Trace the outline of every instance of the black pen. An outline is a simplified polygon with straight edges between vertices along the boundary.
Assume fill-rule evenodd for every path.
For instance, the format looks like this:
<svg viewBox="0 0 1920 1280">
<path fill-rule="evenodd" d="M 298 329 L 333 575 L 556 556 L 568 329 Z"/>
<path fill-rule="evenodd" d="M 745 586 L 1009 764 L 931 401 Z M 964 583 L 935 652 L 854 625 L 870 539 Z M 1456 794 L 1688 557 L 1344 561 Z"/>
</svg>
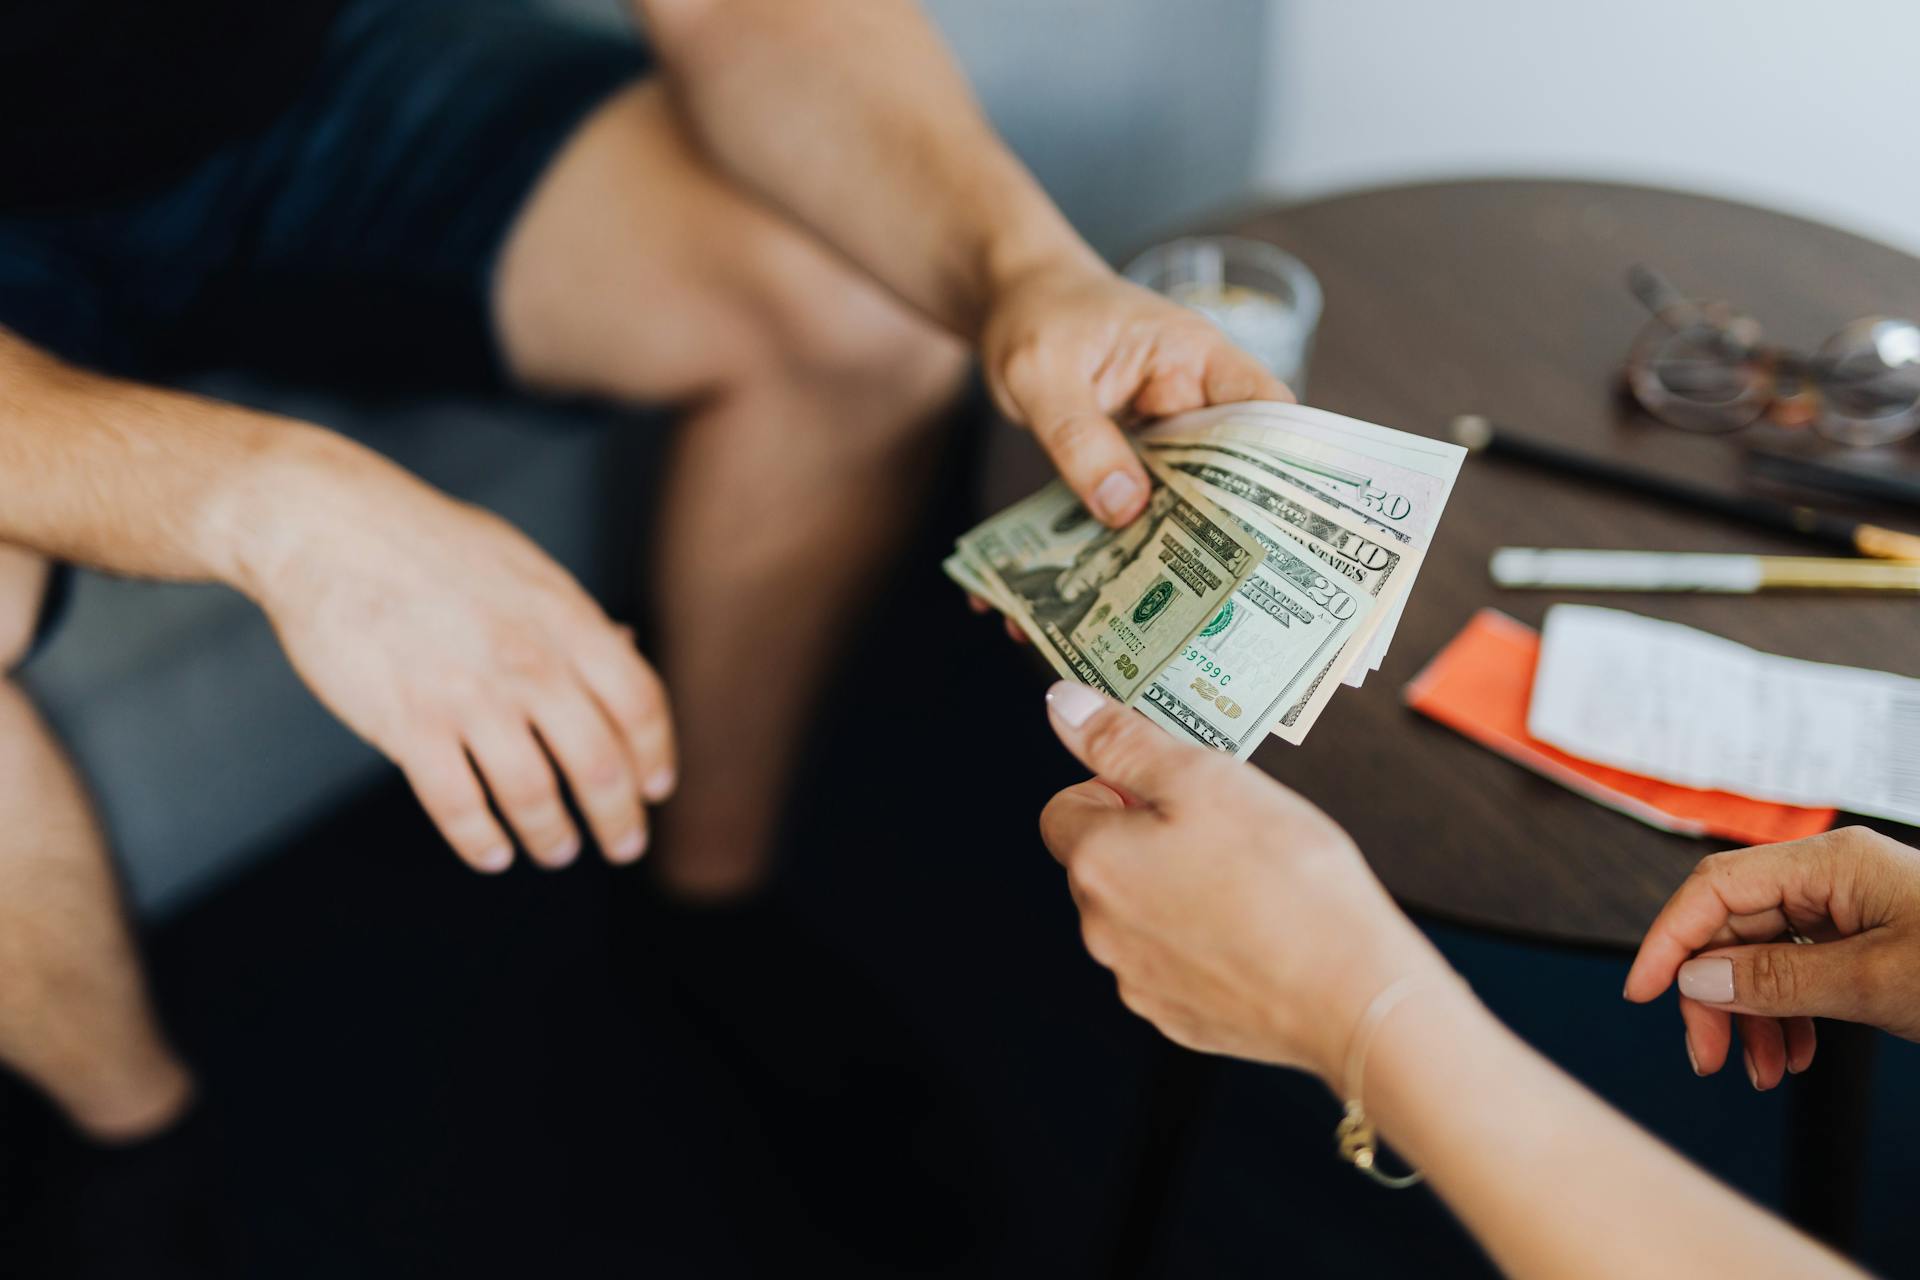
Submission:
<svg viewBox="0 0 1920 1280">
<path fill-rule="evenodd" d="M 1726 493 L 1630 465 L 1582 453 L 1499 427 L 1479 415 L 1460 415 L 1452 421 L 1452 438 L 1473 452 L 1503 458 L 1611 485 L 1617 488 L 1848 549 L 1862 555 L 1895 560 L 1920 560 L 1920 536 L 1861 522 L 1831 512 L 1753 495 Z"/>
<path fill-rule="evenodd" d="M 1778 483 L 1820 489 L 1833 493 L 1920 508 L 1920 476 L 1850 467 L 1819 459 L 1749 447 L 1745 452 L 1746 463 L 1754 474 Z"/>
</svg>

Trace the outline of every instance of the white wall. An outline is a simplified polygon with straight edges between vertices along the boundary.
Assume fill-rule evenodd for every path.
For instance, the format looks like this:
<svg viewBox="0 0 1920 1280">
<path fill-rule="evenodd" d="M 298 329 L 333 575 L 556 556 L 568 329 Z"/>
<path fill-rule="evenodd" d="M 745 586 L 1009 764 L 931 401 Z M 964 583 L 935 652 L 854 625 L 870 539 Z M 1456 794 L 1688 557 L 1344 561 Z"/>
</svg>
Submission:
<svg viewBox="0 0 1920 1280">
<path fill-rule="evenodd" d="M 1913 0 L 1745 0 L 1275 0 L 1259 178 L 1263 186 L 1290 195 L 1311 195 L 1349 187 L 1445 176 L 1543 174 L 1605 178 L 1700 190 L 1815 217 L 1920 253 L 1920 4 Z"/>
</svg>

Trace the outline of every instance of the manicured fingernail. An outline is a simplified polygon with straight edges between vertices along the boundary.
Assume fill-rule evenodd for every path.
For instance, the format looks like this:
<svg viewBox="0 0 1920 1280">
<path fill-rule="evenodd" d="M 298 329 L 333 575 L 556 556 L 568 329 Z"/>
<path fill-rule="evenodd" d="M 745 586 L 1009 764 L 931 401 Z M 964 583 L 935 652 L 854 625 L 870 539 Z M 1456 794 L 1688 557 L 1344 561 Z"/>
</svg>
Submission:
<svg viewBox="0 0 1920 1280">
<path fill-rule="evenodd" d="M 1070 727 L 1079 728 L 1104 705 L 1106 699 L 1089 687 L 1071 681 L 1058 681 L 1050 688 L 1046 696 L 1048 707 Z"/>
<path fill-rule="evenodd" d="M 1093 499 L 1097 514 L 1107 521 L 1116 520 L 1131 512 L 1140 492 L 1140 485 L 1137 479 L 1127 472 L 1117 470 L 1104 477 L 1094 490 Z"/>
<path fill-rule="evenodd" d="M 671 767 L 662 767 L 649 776 L 645 784 L 645 796 L 651 802 L 657 803 L 665 800 L 671 795 L 675 787 L 677 779 L 676 771 Z"/>
<path fill-rule="evenodd" d="M 1743 1057 L 1751 1085 L 1756 1090 L 1760 1090 L 1761 1086 L 1754 1063 L 1750 1052 L 1743 1051 Z"/>
<path fill-rule="evenodd" d="M 1724 957 L 1708 957 L 1688 961 L 1679 968 L 1678 984 L 1681 995 L 1704 1003 L 1717 1004 L 1731 1003 L 1735 997 L 1732 961 Z"/>
<path fill-rule="evenodd" d="M 575 834 L 549 850 L 544 860 L 547 866 L 555 869 L 567 866 L 578 856 L 581 846 L 580 838 Z"/>
<path fill-rule="evenodd" d="M 476 864 L 479 869 L 491 873 L 505 871 L 512 862 L 513 854 L 511 846 L 506 844 L 500 844 L 488 848 L 476 856 Z"/>
<path fill-rule="evenodd" d="M 630 862 L 639 858 L 646 848 L 647 834 L 645 830 L 637 828 L 614 843 L 608 850 L 609 856 L 616 862 Z"/>
<path fill-rule="evenodd" d="M 1700 1077 L 1704 1074 L 1700 1068 L 1690 1036 L 1684 1036 L 1684 1041 L 1688 1060 L 1695 1075 Z"/>
</svg>

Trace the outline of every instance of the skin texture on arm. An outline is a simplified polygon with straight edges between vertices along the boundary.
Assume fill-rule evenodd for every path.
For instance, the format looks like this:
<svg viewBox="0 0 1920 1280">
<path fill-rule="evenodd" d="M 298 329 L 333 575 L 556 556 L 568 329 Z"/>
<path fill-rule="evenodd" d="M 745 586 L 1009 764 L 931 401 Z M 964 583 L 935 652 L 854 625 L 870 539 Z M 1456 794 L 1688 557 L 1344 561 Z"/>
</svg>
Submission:
<svg viewBox="0 0 1920 1280">
<path fill-rule="evenodd" d="M 321 433 L 310 427 L 195 397 L 97 376 L 63 364 L 0 328 L 0 541 L 112 572 L 158 579 L 240 582 L 245 572 L 233 498 L 247 473 L 275 446 L 298 448 Z"/>
<path fill-rule="evenodd" d="M 962 333 L 979 331 L 998 283 L 1057 260 L 1098 267 L 1096 258 L 1020 163 L 1001 145 L 936 32 L 910 0 L 638 0 L 647 28 L 667 67 L 671 86 L 697 137 L 724 170 L 828 241 L 937 322 Z"/>
<path fill-rule="evenodd" d="M 446 838 L 476 870 L 501 871 L 512 861 L 512 842 L 488 805 L 489 794 L 529 853 L 548 866 L 564 865 L 578 853 L 582 840 L 560 797 L 562 775 L 603 849 L 618 862 L 638 857 L 646 842 L 642 802 L 664 799 L 675 781 L 665 694 L 626 636 L 568 574 L 504 521 L 449 498 L 372 452 L 318 427 L 74 369 L 0 331 L 0 542 L 125 575 L 229 584 L 262 606 L 300 676 L 336 716 L 401 767 Z"/>
<path fill-rule="evenodd" d="M 1403 978 L 1420 981 L 1378 1024 L 1365 1063 L 1361 1099 L 1385 1140 L 1417 1167 L 1507 1274 L 1530 1278 L 1854 1275 L 1847 1264 L 1706 1176 L 1607 1106 L 1512 1035 L 1451 974 L 1444 961 L 1392 903 L 1344 832 L 1306 801 L 1250 767 L 1175 740 L 1138 715 L 1076 684 L 1061 683 L 1048 695 L 1053 726 L 1067 747 L 1098 776 L 1056 795 L 1041 817 L 1042 838 L 1066 869 L 1090 954 L 1116 974 L 1121 999 L 1172 1038 L 1192 1048 L 1310 1070 L 1344 1098 L 1343 1074 L 1355 1031 L 1376 995 Z M 1327 1177 L 1359 1176 L 1330 1162 Z"/>
<path fill-rule="evenodd" d="M 664 61 L 676 102 L 694 135 L 725 173 L 796 220 L 924 314 L 979 348 L 988 385 L 1004 413 L 1033 432 L 1069 485 L 1109 524 L 1124 524 L 1143 508 L 1147 494 L 1143 468 L 1116 426 L 1116 414 L 1160 415 L 1238 399 L 1291 399 L 1285 387 L 1203 318 L 1116 277 L 1073 230 L 1027 171 L 996 137 L 936 33 L 911 0 L 635 0 Z"/>
</svg>

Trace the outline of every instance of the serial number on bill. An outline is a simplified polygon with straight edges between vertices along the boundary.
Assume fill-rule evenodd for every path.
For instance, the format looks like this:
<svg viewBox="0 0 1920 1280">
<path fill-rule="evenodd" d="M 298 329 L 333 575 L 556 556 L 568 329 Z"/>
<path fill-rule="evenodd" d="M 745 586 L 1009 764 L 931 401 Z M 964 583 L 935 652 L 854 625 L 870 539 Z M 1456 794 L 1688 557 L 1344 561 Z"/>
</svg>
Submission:
<svg viewBox="0 0 1920 1280">
<path fill-rule="evenodd" d="M 1201 673 L 1214 678 L 1223 686 L 1231 682 L 1232 676 L 1224 671 L 1218 664 L 1210 660 L 1197 648 L 1189 646 L 1186 651 L 1185 656 L 1188 661 L 1194 664 L 1195 669 Z"/>
</svg>

